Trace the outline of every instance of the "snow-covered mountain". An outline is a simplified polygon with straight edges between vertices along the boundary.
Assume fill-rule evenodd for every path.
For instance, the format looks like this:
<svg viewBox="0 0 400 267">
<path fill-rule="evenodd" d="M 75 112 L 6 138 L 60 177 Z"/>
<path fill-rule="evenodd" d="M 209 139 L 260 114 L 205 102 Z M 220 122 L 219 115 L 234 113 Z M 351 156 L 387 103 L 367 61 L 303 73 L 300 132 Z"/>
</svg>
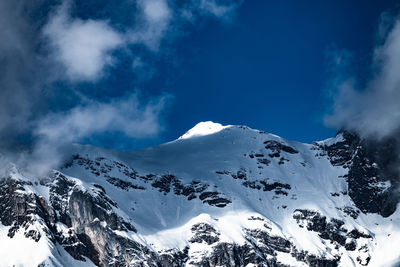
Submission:
<svg viewBox="0 0 400 267">
<path fill-rule="evenodd" d="M 210 122 L 202 122 L 175 141 L 140 151 L 123 152 L 88 146 L 75 146 L 64 165 L 43 178 L 24 174 L 11 164 L 3 168 L 6 174 L 0 182 L 0 266 L 270 266 L 395 266 L 400 258 L 400 214 L 396 207 L 399 199 L 398 184 L 397 154 L 392 140 L 368 141 L 348 132 L 340 132 L 336 137 L 311 144 L 305 144 L 286 140 L 275 135 L 241 126 L 224 126 Z"/>
</svg>

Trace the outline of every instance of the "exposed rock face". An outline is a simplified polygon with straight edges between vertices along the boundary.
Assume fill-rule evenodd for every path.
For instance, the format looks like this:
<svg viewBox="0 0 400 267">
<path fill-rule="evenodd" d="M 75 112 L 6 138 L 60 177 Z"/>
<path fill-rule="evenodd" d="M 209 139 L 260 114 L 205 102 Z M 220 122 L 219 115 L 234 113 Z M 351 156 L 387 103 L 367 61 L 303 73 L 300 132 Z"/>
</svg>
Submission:
<svg viewBox="0 0 400 267">
<path fill-rule="evenodd" d="M 288 184 L 286 184 L 278 182 L 268 183 L 268 181 L 264 180 L 258 180 L 254 181 L 247 181 L 243 182 L 243 185 L 250 188 L 259 190 L 268 191 L 273 191 L 274 189 L 275 194 L 289 195 L 287 194 L 289 193 L 285 190 L 290 190 L 291 186 Z"/>
<path fill-rule="evenodd" d="M 241 245 L 233 243 L 220 242 L 220 233 L 210 225 L 206 223 L 199 223 L 192 226 L 193 237 L 188 242 L 193 243 L 204 243 L 212 247 L 212 254 L 203 256 L 200 260 L 195 261 L 188 256 L 188 247 L 181 251 L 172 251 L 160 253 L 156 253 L 148 248 L 132 240 L 116 234 L 115 231 L 136 232 L 134 227 L 112 211 L 116 204 L 107 197 L 105 190 L 96 185 L 91 193 L 86 191 L 58 171 L 52 181 L 47 183 L 50 193 L 50 204 L 34 194 L 27 194 L 20 182 L 12 179 L 2 180 L 0 187 L 1 191 L 0 204 L 3 208 L 0 214 L 2 225 L 11 225 L 9 235 L 12 239 L 14 232 L 24 228 L 26 237 L 38 241 L 41 237 L 40 233 L 29 228 L 35 223 L 34 215 L 39 215 L 47 220 L 40 222 L 42 227 L 52 241 L 61 244 L 72 257 L 83 262 L 88 258 L 95 264 L 101 266 L 143 266 L 143 262 L 147 266 L 183 266 L 188 263 L 194 266 L 245 266 L 251 263 L 260 266 L 285 266 L 276 260 L 276 251 L 290 253 L 304 262 L 324 262 L 325 260 L 308 255 L 307 252 L 298 252 L 290 241 L 278 236 L 273 236 L 268 233 L 268 226 L 266 230 L 252 229 L 245 230 L 247 237 L 248 243 Z M 309 266 L 331 266 L 329 265 L 314 265 Z M 253 220 L 264 220 L 258 217 Z"/>
<path fill-rule="evenodd" d="M 396 191 L 399 186 L 400 176 L 398 165 L 399 161 L 398 150 L 398 143 L 396 139 L 391 138 L 380 141 L 375 141 L 360 139 L 357 135 L 347 132 L 342 132 L 343 140 L 332 145 L 322 147 L 327 153 L 332 164 L 336 166 L 342 166 L 349 169 L 346 178 L 348 182 L 349 191 L 349 195 L 360 210 L 364 212 L 374 213 L 378 213 L 385 217 L 389 216 L 394 213 L 400 196 Z"/>
<path fill-rule="evenodd" d="M 321 238 L 325 239 L 344 247 L 348 250 L 356 250 L 356 239 L 363 238 L 372 238 L 372 236 L 366 233 L 362 233 L 356 229 L 349 230 L 343 227 L 344 223 L 341 219 L 331 218 L 329 222 L 328 222 L 326 217 L 315 211 L 297 209 L 293 215 L 293 217 L 299 225 L 301 227 L 306 227 L 309 231 L 313 231 L 318 233 Z"/>
<path fill-rule="evenodd" d="M 198 181 L 192 181 L 190 184 L 186 185 L 183 184 L 180 179 L 179 179 L 173 175 L 163 175 L 163 176 L 156 178 L 152 184 L 152 186 L 165 194 L 167 194 L 172 190 L 175 195 L 181 195 L 185 196 L 189 201 L 198 197 L 203 203 L 208 203 L 210 206 L 223 207 L 232 202 L 222 194 L 216 191 L 205 191 L 209 188 L 209 184 L 204 184 Z"/>
<path fill-rule="evenodd" d="M 79 187 L 68 181 L 66 177 L 59 173 L 57 178 L 53 183 L 51 187 L 51 195 L 56 207 L 56 211 L 62 215 L 60 219 L 62 223 L 68 227 L 68 233 L 58 232 L 56 237 L 62 245 L 65 245 L 67 251 L 74 257 L 79 260 L 84 260 L 83 256 L 87 257 L 94 263 L 101 266 L 127 266 L 137 258 L 145 260 L 149 266 L 157 266 L 158 259 L 156 255 L 146 247 L 136 242 L 115 233 L 115 231 L 136 232 L 134 227 L 116 214 L 112 209 L 117 205 L 108 198 L 103 190 L 99 189 L 95 190 L 91 193 L 84 191 Z"/>
<path fill-rule="evenodd" d="M 219 266 L 227 266 L 231 267 L 240 266 L 247 266 L 252 263 L 256 266 L 281 266 L 279 267 L 289 266 L 279 262 L 277 258 L 277 252 L 285 253 L 310 266 L 337 266 L 338 259 L 331 260 L 316 256 L 304 251 L 299 252 L 293 244 L 287 239 L 269 234 L 267 230 L 253 229 L 247 229 L 246 232 L 248 242 L 242 245 L 223 242 L 218 243 L 212 248 L 212 252 L 210 255 L 203 257 L 198 261 L 188 261 L 187 263 L 194 266 L 210 266 L 214 267 Z M 217 240 L 212 239 L 210 244 L 214 244 Z M 210 239 L 206 237 L 204 241 L 208 243 Z"/>
<path fill-rule="evenodd" d="M 200 243 L 205 242 L 209 245 L 213 244 L 219 241 L 219 237 L 220 233 L 217 232 L 211 225 L 204 223 L 201 223 L 193 225 L 192 229 L 191 229 L 194 233 L 193 237 L 189 240 L 189 242 L 194 243 Z"/>
<path fill-rule="evenodd" d="M 0 180 L 0 215 L 1 223 L 5 226 L 10 226 L 8 233 L 9 238 L 13 238 L 15 234 L 19 229 L 23 229 L 25 237 L 38 241 L 42 238 L 42 234 L 38 230 L 31 226 L 35 223 L 37 223 L 43 227 L 44 231 L 49 239 L 54 240 L 54 238 L 47 226 L 55 221 L 55 214 L 53 210 L 43 199 L 32 193 L 26 193 L 23 182 L 14 180 L 10 178 Z"/>
<path fill-rule="evenodd" d="M 269 150 L 274 153 L 281 153 L 281 151 L 291 154 L 297 154 L 298 152 L 297 150 L 289 146 L 282 143 L 275 141 L 268 140 L 264 142 L 265 146 L 265 148 Z M 275 157 L 280 157 L 278 156 L 272 156 Z"/>
</svg>

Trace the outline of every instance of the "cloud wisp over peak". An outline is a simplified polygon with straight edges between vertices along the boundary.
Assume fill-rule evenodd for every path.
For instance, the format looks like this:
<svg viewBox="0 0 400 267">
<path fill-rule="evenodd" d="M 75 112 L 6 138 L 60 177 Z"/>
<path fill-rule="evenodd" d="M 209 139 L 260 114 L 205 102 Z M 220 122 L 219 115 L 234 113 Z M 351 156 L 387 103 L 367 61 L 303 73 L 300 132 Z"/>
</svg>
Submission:
<svg viewBox="0 0 400 267">
<path fill-rule="evenodd" d="M 385 25 L 381 25 L 380 29 L 390 29 L 383 34 L 379 34 L 380 37 L 374 50 L 368 77 L 363 79 L 351 74 L 337 73 L 335 84 L 337 87 L 337 93 L 334 101 L 333 112 L 325 117 L 325 123 L 329 126 L 338 128 L 342 128 L 358 132 L 362 136 L 368 138 L 383 138 L 398 134 L 400 130 L 400 77 L 399 73 L 400 65 L 400 19 L 397 17 L 391 19 L 389 25 L 387 20 L 384 21 Z M 337 54 L 338 60 L 343 55 Z M 340 60 L 336 63 L 343 63 Z"/>
</svg>

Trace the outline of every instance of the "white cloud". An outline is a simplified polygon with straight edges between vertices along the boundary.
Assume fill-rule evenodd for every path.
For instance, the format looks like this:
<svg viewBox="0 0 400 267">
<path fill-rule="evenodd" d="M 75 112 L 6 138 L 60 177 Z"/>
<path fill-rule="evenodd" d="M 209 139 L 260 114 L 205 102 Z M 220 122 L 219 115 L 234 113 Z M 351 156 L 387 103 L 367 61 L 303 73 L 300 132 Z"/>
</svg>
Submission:
<svg viewBox="0 0 400 267">
<path fill-rule="evenodd" d="M 231 12 L 236 8 L 236 4 L 233 3 L 229 4 L 220 4 L 216 2 L 218 1 L 212 0 L 201 0 L 199 6 L 199 8 L 206 12 L 207 13 L 211 14 L 216 17 L 221 17 L 225 16 Z"/>
<path fill-rule="evenodd" d="M 113 64 L 112 52 L 124 44 L 123 36 L 108 25 L 106 21 L 96 20 L 88 20 L 74 19 L 69 16 L 69 4 L 63 4 L 58 9 L 51 17 L 43 32 L 50 42 L 51 47 L 55 50 L 51 53 L 65 68 L 67 76 L 71 81 L 94 81 L 100 78 L 105 68 Z"/>
<path fill-rule="evenodd" d="M 48 22 L 43 29 L 43 33 L 49 42 L 52 57 L 62 65 L 65 74 L 63 76 L 73 82 L 96 81 L 102 78 L 105 73 L 105 69 L 116 63 L 113 54 L 117 49 L 126 48 L 130 45 L 144 46 L 151 52 L 158 52 L 163 39 L 173 39 L 180 34 L 179 25 L 189 21 L 194 22 L 200 16 L 212 16 L 222 19 L 229 17 L 237 7 L 238 3 L 220 3 L 216 0 L 192 0 L 180 7 L 177 3 L 164 0 L 139 0 L 135 2 L 137 12 L 133 14 L 136 22 L 134 26 L 126 28 L 124 32 L 115 30 L 107 20 L 99 20 L 72 18 L 71 13 L 72 0 L 64 0 L 62 4 L 57 8 L 49 18 Z M 133 55 L 136 57 L 141 55 Z"/>
<path fill-rule="evenodd" d="M 159 48 L 160 43 L 167 33 L 168 28 L 170 27 L 171 21 L 173 17 L 173 11 L 168 5 L 167 0 L 141 0 L 137 1 L 137 5 L 140 12 L 138 15 L 139 18 L 136 26 L 132 29 L 128 35 L 129 37 L 129 42 L 133 44 L 143 44 L 149 48 L 150 50 L 157 51 Z"/>
<path fill-rule="evenodd" d="M 400 129 L 400 106 L 399 102 L 400 98 L 400 20 L 396 19 L 392 24 L 392 27 L 383 40 L 382 44 L 376 47 L 372 66 L 373 74 L 366 82 L 360 84 L 365 84 L 364 88 L 357 88 L 357 79 L 353 77 L 344 80 L 339 86 L 339 91 L 335 100 L 333 114 L 326 116 L 325 121 L 327 125 L 339 128 L 343 128 L 356 131 L 361 135 L 365 137 L 383 138 L 398 132 Z"/>
<path fill-rule="evenodd" d="M 143 0 L 139 2 L 143 10 L 143 12 L 149 22 L 153 22 L 157 23 L 162 22 L 169 19 L 171 11 L 170 10 L 166 1 L 164 0 L 147 0 L 143 1 Z"/>
<path fill-rule="evenodd" d="M 91 102 L 74 108 L 65 112 L 50 114 L 40 121 L 35 131 L 36 135 L 49 142 L 62 140 L 62 142 L 76 142 L 86 137 L 96 134 L 107 132 L 122 132 L 128 136 L 134 138 L 146 138 L 153 137 L 161 132 L 160 116 L 167 102 L 169 97 L 165 96 L 142 106 L 136 95 L 132 95 L 126 99 L 120 99 L 114 100 L 108 103 Z"/>
<path fill-rule="evenodd" d="M 230 1 L 232 2 L 213 0 L 191 0 L 186 4 L 185 8 L 181 11 L 181 15 L 183 19 L 194 22 L 200 16 L 209 16 L 214 17 L 223 21 L 229 21 L 234 13 L 236 9 L 241 3 L 243 1 Z"/>
</svg>

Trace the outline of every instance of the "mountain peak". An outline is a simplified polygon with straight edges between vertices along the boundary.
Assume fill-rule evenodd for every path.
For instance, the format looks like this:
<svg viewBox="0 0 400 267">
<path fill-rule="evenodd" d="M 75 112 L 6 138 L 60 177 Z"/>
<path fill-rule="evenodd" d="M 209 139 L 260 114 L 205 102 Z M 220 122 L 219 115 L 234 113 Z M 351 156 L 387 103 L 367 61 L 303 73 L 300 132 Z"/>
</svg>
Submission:
<svg viewBox="0 0 400 267">
<path fill-rule="evenodd" d="M 197 124 L 183 135 L 178 138 L 181 139 L 188 139 L 194 137 L 208 135 L 216 133 L 228 127 L 230 127 L 230 125 L 224 126 L 222 124 L 211 122 L 213 121 L 206 121 L 204 122 L 200 122 Z"/>
<path fill-rule="evenodd" d="M 400 222 L 397 175 L 389 167 L 398 162 L 396 146 L 389 143 L 371 143 L 342 133 L 336 137 L 311 144 L 292 142 L 271 134 L 239 125 L 226 126 L 209 121 L 198 124 L 181 137 L 184 141 L 172 142 L 149 149 L 134 151 L 114 151 L 88 146 L 77 146 L 65 155 L 66 160 L 62 167 L 34 179 L 16 170 L 2 176 L 4 165 L 0 167 L 0 186 L 0 266 L 7 266 L 124 266 L 128 263 L 132 266 L 211 266 L 213 262 L 221 266 L 380 266 L 398 266 L 400 233 L 396 223 Z"/>
</svg>

